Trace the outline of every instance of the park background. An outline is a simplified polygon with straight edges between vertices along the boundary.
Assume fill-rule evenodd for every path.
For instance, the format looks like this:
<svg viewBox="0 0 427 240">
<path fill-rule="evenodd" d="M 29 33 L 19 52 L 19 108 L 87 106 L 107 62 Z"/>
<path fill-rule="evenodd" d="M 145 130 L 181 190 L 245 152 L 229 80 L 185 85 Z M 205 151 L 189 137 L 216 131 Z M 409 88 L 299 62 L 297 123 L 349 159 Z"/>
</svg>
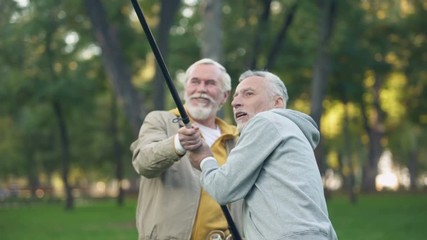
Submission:
<svg viewBox="0 0 427 240">
<path fill-rule="evenodd" d="M 310 114 L 320 127 L 322 137 L 316 153 L 319 169 L 323 177 L 331 218 L 340 239 L 426 239 L 425 217 L 427 213 L 427 44 L 427 0 L 317 0 L 139 0 L 172 78 L 180 91 L 184 71 L 193 62 L 203 57 L 210 57 L 222 63 L 230 72 L 234 90 L 239 74 L 248 69 L 266 69 L 279 75 L 287 86 L 290 97 L 288 107 Z M 0 239 L 136 239 L 134 219 L 139 178 L 132 168 L 129 146 L 135 139 L 146 112 L 173 108 L 174 104 L 130 1 L 124 0 L 86 0 L 66 1 L 44 0 L 7 0 L 0 3 Z M 227 103 L 221 114 L 229 123 L 234 123 L 231 107 Z"/>
</svg>

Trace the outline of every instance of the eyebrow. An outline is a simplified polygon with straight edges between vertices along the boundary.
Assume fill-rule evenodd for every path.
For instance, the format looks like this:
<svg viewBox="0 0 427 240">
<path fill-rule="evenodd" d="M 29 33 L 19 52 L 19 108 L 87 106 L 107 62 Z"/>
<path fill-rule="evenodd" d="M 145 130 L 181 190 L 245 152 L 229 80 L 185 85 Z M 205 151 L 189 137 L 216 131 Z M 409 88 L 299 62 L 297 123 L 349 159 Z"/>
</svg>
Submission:
<svg viewBox="0 0 427 240">
<path fill-rule="evenodd" d="M 232 96 L 234 97 L 239 93 L 244 93 L 250 91 L 255 91 L 255 89 L 251 87 L 247 87 L 249 88 L 240 89 L 242 90 L 235 92 L 236 93 Z"/>
<path fill-rule="evenodd" d="M 220 82 L 220 80 L 212 78 L 204 78 L 196 77 L 192 77 L 190 78 L 189 79 L 189 80 L 193 80 L 204 81 L 209 81 Z"/>
</svg>

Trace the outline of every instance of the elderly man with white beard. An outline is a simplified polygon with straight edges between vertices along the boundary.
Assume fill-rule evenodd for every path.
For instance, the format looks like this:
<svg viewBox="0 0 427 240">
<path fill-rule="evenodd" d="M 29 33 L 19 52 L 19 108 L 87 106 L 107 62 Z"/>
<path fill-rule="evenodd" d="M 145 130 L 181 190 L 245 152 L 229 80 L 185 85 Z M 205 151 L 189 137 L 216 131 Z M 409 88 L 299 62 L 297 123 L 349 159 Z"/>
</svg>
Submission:
<svg viewBox="0 0 427 240">
<path fill-rule="evenodd" d="M 223 214 L 220 205 L 201 188 L 200 181 L 200 172 L 193 168 L 186 153 L 197 148 L 200 144 L 177 132 L 180 127 L 179 112 L 176 108 L 169 111 L 153 111 L 147 115 L 141 127 L 138 139 L 131 144 L 132 158 L 133 167 L 140 176 L 140 184 L 136 220 L 139 240 L 156 240 L 177 239 L 181 240 L 222 239 L 231 239 L 227 221 Z M 228 98 L 231 88 L 231 78 L 222 65 L 210 59 L 202 59 L 192 64 L 186 71 L 184 91 L 185 108 L 190 118 L 192 127 L 197 128 L 199 133 L 209 146 L 213 154 L 220 164 L 224 164 L 229 152 L 234 146 L 237 140 L 238 132 L 236 128 L 217 117 L 217 113 Z M 242 225 L 239 221 L 241 210 L 241 205 L 237 204 L 229 208 L 238 228 Z"/>
</svg>

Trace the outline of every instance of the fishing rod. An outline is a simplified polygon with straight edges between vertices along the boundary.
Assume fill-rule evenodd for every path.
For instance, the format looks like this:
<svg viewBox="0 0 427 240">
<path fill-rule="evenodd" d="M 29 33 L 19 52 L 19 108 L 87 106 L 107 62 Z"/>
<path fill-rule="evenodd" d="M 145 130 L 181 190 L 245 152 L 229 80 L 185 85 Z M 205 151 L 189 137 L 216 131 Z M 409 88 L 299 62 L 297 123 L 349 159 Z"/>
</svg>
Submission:
<svg viewBox="0 0 427 240">
<path fill-rule="evenodd" d="M 165 64 L 162 56 L 150 29 L 142 11 L 137 1 L 138 0 L 131 0 L 132 4 L 140 22 L 143 29 L 147 37 L 148 41 L 155 56 L 157 62 L 162 72 L 168 87 L 175 103 L 181 116 L 181 119 L 186 127 L 190 127 L 190 121 L 174 84 L 171 78 L 168 70 Z"/>
</svg>

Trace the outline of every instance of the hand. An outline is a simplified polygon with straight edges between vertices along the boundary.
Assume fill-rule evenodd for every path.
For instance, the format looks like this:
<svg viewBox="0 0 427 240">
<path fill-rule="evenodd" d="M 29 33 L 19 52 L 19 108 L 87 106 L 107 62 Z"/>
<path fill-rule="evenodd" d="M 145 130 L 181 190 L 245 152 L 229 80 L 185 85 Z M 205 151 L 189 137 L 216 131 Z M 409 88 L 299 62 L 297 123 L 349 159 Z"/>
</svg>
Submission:
<svg viewBox="0 0 427 240">
<path fill-rule="evenodd" d="M 201 146 L 203 141 L 200 134 L 199 128 L 196 126 L 191 126 L 190 128 L 184 127 L 180 128 L 178 131 L 178 137 L 181 144 L 184 149 L 188 151 L 194 150 L 200 147 Z"/>
<path fill-rule="evenodd" d="M 194 150 L 190 151 L 189 152 L 189 158 L 191 163 L 193 167 L 199 170 L 201 170 L 200 165 L 201 161 L 207 157 L 212 156 L 214 156 L 213 155 L 209 147 L 206 142 L 202 141 L 202 143 L 200 147 Z"/>
</svg>

